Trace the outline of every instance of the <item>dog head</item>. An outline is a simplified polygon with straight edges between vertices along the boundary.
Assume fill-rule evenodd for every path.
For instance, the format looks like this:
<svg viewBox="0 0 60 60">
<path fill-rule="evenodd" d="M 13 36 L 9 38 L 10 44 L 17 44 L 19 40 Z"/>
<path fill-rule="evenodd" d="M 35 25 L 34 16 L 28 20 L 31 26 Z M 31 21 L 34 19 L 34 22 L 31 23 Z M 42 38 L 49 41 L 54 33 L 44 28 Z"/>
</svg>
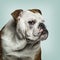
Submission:
<svg viewBox="0 0 60 60">
<path fill-rule="evenodd" d="M 48 36 L 48 29 L 47 31 L 46 27 L 44 23 L 44 19 L 43 19 L 41 11 L 38 9 L 33 9 L 25 11 L 24 12 L 21 8 L 20 10 L 16 10 L 11 14 L 13 17 L 16 23 L 17 23 L 16 30 L 20 37 L 21 38 L 26 38 L 30 40 L 35 41 L 39 39 L 42 40 L 46 40 Z"/>
</svg>

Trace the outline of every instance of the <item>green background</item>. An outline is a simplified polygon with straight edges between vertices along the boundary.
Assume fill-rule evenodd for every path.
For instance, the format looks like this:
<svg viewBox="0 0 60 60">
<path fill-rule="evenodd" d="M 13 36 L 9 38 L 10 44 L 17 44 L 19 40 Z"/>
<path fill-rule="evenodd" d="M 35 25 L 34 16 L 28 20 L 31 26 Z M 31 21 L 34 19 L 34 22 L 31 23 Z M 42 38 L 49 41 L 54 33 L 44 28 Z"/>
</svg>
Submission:
<svg viewBox="0 0 60 60">
<path fill-rule="evenodd" d="M 21 9 L 25 10 L 35 8 L 37 8 L 41 10 L 43 14 L 44 20 L 45 18 L 45 23 L 49 32 L 49 36 L 47 40 L 41 42 L 42 52 L 42 60 L 60 60 L 60 1 L 58 0 L 0 0 L 0 29 L 13 17 L 9 14 L 12 14 L 10 13 L 17 9 Z"/>
</svg>

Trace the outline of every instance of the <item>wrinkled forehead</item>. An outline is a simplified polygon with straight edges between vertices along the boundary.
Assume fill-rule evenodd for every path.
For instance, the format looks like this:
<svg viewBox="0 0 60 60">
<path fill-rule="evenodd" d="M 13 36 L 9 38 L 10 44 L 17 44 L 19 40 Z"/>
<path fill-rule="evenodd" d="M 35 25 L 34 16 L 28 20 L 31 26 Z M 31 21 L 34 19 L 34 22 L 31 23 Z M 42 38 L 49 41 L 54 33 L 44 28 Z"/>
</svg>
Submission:
<svg viewBox="0 0 60 60">
<path fill-rule="evenodd" d="M 30 11 L 24 11 L 22 17 L 22 19 L 23 17 L 25 21 L 25 19 L 28 20 L 43 20 L 43 18 L 41 14 L 39 13 L 34 13 Z"/>
</svg>

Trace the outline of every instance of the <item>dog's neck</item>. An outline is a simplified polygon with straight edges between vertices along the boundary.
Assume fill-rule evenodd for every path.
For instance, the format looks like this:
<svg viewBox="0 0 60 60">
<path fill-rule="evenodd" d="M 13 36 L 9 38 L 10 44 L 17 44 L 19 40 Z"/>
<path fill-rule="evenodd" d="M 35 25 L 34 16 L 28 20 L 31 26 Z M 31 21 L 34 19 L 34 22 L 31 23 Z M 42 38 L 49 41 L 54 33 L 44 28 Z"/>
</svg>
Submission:
<svg viewBox="0 0 60 60">
<path fill-rule="evenodd" d="M 27 41 L 27 45 L 28 45 L 30 49 L 31 48 L 36 44 L 40 44 L 40 40 L 38 40 L 34 41 L 27 38 L 23 36 L 23 39 L 19 37 L 21 36 L 17 33 L 16 34 L 16 38 L 19 40 L 26 40 Z M 26 46 L 26 47 L 27 47 L 28 46 Z"/>
</svg>

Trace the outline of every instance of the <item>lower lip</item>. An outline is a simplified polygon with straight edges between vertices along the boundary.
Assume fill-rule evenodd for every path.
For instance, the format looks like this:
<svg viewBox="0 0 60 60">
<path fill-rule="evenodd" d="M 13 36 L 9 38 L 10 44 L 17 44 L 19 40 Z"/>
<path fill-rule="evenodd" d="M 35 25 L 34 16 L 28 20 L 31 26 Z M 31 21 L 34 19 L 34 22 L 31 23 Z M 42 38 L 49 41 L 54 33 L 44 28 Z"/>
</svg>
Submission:
<svg viewBox="0 0 60 60">
<path fill-rule="evenodd" d="M 36 37 L 41 35 L 40 31 L 38 34 L 34 35 Z"/>
</svg>

